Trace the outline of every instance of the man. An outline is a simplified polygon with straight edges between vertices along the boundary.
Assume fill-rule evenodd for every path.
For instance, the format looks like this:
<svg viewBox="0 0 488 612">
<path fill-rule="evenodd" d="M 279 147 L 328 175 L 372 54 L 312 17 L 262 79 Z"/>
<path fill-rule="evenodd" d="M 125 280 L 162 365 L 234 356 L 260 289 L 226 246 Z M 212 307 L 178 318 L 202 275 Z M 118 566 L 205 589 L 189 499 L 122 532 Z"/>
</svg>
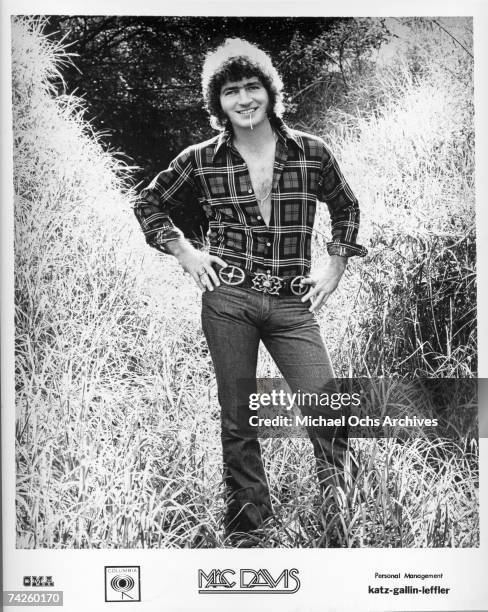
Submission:
<svg viewBox="0 0 488 612">
<path fill-rule="evenodd" d="M 336 288 L 351 255 L 363 256 L 367 250 L 355 243 L 359 220 L 358 204 L 327 147 L 320 138 L 288 128 L 282 121 L 282 82 L 268 55 L 242 39 L 229 39 L 215 51 L 206 55 L 202 76 L 203 94 L 212 125 L 221 131 L 218 136 L 187 148 L 143 192 L 134 210 L 150 246 L 174 256 L 202 291 L 202 324 L 215 369 L 221 413 L 224 474 L 228 494 L 225 524 L 227 533 L 256 531 L 273 512 L 256 432 L 249 424 L 249 392 L 255 390 L 258 343 L 262 340 L 293 391 L 321 392 L 335 375 L 313 314 Z M 324 488 L 344 473 L 346 446 L 344 437 L 332 437 L 310 429 L 319 480 Z M 198 201 L 209 219 L 209 253 L 195 249 L 171 221 L 172 208 Z M 317 201 L 326 202 L 331 216 L 333 240 L 327 245 L 329 256 L 326 266 L 310 274 L 311 238 Z M 313 414 L 311 407 L 301 412 Z"/>
</svg>

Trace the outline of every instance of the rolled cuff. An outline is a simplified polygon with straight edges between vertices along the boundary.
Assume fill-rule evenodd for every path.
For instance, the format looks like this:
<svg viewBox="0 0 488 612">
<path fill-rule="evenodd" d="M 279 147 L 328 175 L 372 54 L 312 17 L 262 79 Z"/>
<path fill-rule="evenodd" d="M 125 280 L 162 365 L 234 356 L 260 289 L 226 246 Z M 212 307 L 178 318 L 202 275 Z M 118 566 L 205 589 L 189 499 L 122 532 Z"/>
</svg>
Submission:
<svg viewBox="0 0 488 612">
<path fill-rule="evenodd" d="M 148 240 L 149 244 L 161 252 L 167 254 L 171 254 L 167 247 L 168 243 L 172 241 L 184 238 L 183 232 L 174 226 L 166 229 L 161 230 L 156 233 Z"/>
<path fill-rule="evenodd" d="M 368 251 L 364 246 L 356 244 L 340 241 L 334 241 L 327 243 L 327 250 L 329 255 L 336 255 L 340 256 L 349 257 L 356 256 L 363 257 L 367 255 Z"/>
</svg>

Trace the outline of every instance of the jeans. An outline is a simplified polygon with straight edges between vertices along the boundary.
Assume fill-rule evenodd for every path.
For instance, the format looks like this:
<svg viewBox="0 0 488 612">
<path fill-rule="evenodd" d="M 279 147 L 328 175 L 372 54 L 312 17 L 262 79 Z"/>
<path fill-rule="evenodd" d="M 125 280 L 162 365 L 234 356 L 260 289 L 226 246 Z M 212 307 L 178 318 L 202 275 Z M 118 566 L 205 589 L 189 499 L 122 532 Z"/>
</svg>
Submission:
<svg viewBox="0 0 488 612">
<path fill-rule="evenodd" d="M 275 296 L 261 293 L 249 288 L 222 285 L 211 292 L 204 292 L 202 298 L 202 325 L 215 369 L 221 413 L 224 478 L 227 492 L 227 509 L 225 523 L 227 532 L 252 530 L 260 527 L 264 520 L 273 514 L 267 480 L 261 456 L 261 450 L 255 429 L 249 425 L 249 393 L 254 392 L 259 342 L 263 342 L 293 392 L 321 393 L 335 374 L 318 325 L 312 313 L 308 310 L 310 302 L 303 303 L 297 296 Z M 310 428 L 308 432 L 312 442 L 317 465 L 317 472 L 321 485 L 325 486 L 343 473 L 347 442 L 344 434 L 331 436 Z M 307 407 L 300 407 L 302 414 L 313 414 Z M 254 381 L 254 387 L 246 384 L 242 381 Z"/>
</svg>

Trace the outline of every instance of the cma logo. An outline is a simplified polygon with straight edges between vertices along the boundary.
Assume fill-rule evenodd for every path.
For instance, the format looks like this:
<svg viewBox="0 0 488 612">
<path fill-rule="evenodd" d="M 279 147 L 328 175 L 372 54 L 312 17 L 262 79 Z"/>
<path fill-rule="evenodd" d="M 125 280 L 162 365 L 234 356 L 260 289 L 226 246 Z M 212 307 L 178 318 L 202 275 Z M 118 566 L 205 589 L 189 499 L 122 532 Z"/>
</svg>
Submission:
<svg viewBox="0 0 488 612">
<path fill-rule="evenodd" d="M 28 587 L 53 587 L 54 585 L 53 576 L 23 576 L 23 586 Z"/>
<path fill-rule="evenodd" d="M 294 568 L 292 569 L 285 569 L 278 575 L 274 578 L 269 570 L 265 569 L 253 570 L 255 569 L 239 569 L 238 575 L 234 569 L 213 569 L 207 573 L 200 569 L 198 572 L 198 581 L 199 593 L 204 594 L 215 594 L 215 592 L 261 594 L 265 593 L 288 594 L 292 594 L 297 592 L 300 587 L 300 581 L 298 577 L 299 570 Z"/>
</svg>

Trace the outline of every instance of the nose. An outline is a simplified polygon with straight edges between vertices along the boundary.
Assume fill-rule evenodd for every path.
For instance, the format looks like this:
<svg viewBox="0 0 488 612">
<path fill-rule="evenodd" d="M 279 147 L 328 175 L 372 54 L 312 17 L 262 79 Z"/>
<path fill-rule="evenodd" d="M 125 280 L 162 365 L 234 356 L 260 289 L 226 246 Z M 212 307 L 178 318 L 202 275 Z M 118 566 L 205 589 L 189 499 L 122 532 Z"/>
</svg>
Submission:
<svg viewBox="0 0 488 612">
<path fill-rule="evenodd" d="M 250 102 L 251 104 L 251 99 L 249 94 L 246 88 L 242 88 L 240 89 L 239 90 L 239 96 L 238 100 L 239 104 L 244 105 L 244 106 L 249 104 Z"/>
</svg>

